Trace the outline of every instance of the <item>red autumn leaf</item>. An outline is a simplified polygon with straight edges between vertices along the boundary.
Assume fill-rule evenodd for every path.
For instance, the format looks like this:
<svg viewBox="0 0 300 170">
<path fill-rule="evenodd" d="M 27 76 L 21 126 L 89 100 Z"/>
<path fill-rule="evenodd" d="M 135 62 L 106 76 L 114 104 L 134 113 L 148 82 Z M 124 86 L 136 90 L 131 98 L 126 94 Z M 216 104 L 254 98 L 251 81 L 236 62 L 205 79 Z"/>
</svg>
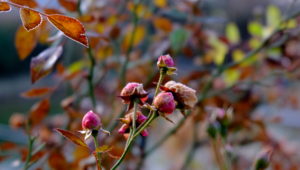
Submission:
<svg viewBox="0 0 300 170">
<path fill-rule="evenodd" d="M 37 12 L 27 8 L 21 8 L 20 11 L 20 17 L 22 21 L 23 25 L 27 31 L 30 31 L 38 27 L 42 22 L 42 18 L 41 14 Z"/>
<path fill-rule="evenodd" d="M 38 7 L 38 5 L 36 1 L 34 0 L 9 0 L 12 2 L 19 5 L 26 6 L 31 7 L 29 8 L 34 8 Z"/>
<path fill-rule="evenodd" d="M 35 125 L 41 123 L 41 122 L 47 115 L 50 109 L 50 103 L 49 99 L 45 99 L 33 105 L 30 112 L 29 119 L 30 119 L 32 124 Z"/>
<path fill-rule="evenodd" d="M 0 2 L 0 12 L 9 12 L 11 9 L 10 5 L 8 3 L 4 2 Z"/>
<path fill-rule="evenodd" d="M 15 41 L 15 45 L 20 59 L 23 60 L 32 52 L 35 47 L 37 43 L 37 38 L 36 31 L 34 30 L 29 32 L 26 30 L 21 26 L 18 30 L 16 34 Z"/>
<path fill-rule="evenodd" d="M 71 11 L 72 12 L 77 11 L 77 1 L 71 0 L 58 0 L 58 1 L 60 4 L 62 6 L 69 11 Z"/>
<path fill-rule="evenodd" d="M 45 87 L 41 88 L 38 88 L 32 89 L 22 93 L 21 96 L 25 98 L 31 98 L 40 97 L 50 93 L 53 91 L 53 88 Z"/>
<path fill-rule="evenodd" d="M 63 50 L 61 45 L 57 47 L 52 47 L 47 49 L 42 52 L 37 56 L 33 58 L 32 58 L 30 66 L 31 74 L 31 79 L 32 83 L 34 83 L 38 80 L 47 75 L 51 72 L 53 67 L 58 59 L 61 55 Z"/>
<path fill-rule="evenodd" d="M 59 129 L 57 128 L 56 130 L 62 135 L 69 140 L 75 144 L 79 146 L 81 146 L 87 149 L 88 149 L 88 147 L 84 141 L 79 137 L 72 132 L 70 131 Z"/>
<path fill-rule="evenodd" d="M 76 41 L 85 46 L 88 47 L 88 40 L 85 34 L 86 34 L 84 27 L 77 19 L 61 15 L 57 14 L 51 14 L 53 15 L 48 15 L 47 18 L 49 21 L 51 23 L 58 29 L 61 31 L 68 37 L 75 41 Z"/>
</svg>

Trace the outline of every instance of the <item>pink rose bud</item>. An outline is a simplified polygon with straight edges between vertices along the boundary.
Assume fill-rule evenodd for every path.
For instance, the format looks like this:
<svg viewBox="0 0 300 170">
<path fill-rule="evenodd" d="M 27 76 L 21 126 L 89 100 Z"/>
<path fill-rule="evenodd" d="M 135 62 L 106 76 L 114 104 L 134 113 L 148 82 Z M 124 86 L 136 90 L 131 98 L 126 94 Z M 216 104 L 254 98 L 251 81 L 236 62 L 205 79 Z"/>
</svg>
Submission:
<svg viewBox="0 0 300 170">
<path fill-rule="evenodd" d="M 162 55 L 158 58 L 157 65 L 159 67 L 174 67 L 175 65 L 173 60 L 171 56 L 167 54 L 168 55 Z"/>
<path fill-rule="evenodd" d="M 173 112 L 175 109 L 175 103 L 174 98 L 171 92 L 162 92 L 160 93 L 155 97 L 154 102 L 153 101 L 155 107 L 161 112 L 169 114 L 173 113 Z"/>
<path fill-rule="evenodd" d="M 100 128 L 101 124 L 101 122 L 100 118 L 97 114 L 92 111 L 88 111 L 90 112 L 87 112 L 84 116 L 82 120 L 82 128 L 84 129 L 88 129 L 93 130 L 91 129 L 96 129 Z"/>
</svg>

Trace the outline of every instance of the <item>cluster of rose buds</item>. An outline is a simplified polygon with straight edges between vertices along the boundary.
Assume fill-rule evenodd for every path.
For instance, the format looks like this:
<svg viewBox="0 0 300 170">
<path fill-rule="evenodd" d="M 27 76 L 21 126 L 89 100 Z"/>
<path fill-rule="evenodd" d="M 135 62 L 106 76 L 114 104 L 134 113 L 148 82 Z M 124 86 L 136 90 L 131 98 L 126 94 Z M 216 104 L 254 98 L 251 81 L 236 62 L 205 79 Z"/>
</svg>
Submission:
<svg viewBox="0 0 300 170">
<path fill-rule="evenodd" d="M 227 135 L 228 127 L 231 122 L 233 118 L 233 112 L 232 108 L 229 108 L 226 110 L 220 108 L 212 107 L 207 107 L 209 108 L 205 108 L 211 113 L 210 116 L 209 123 L 207 129 L 207 131 L 210 137 L 215 138 L 217 134 L 219 134 L 223 137 L 226 137 Z"/>
<path fill-rule="evenodd" d="M 125 138 L 128 138 L 130 126 L 132 126 L 133 116 L 134 118 L 133 112 L 132 112 L 128 114 L 126 114 L 124 118 L 120 118 L 120 121 L 124 123 L 118 131 L 119 133 L 124 135 Z M 143 115 L 139 110 L 137 113 L 136 119 L 137 125 L 138 126 L 143 123 L 147 120 L 147 117 Z M 141 132 L 142 137 L 143 136 L 148 136 L 148 131 L 146 129 Z"/>
<path fill-rule="evenodd" d="M 152 105 L 147 103 L 146 102 L 148 94 L 143 88 L 143 85 L 139 83 L 133 82 L 127 84 L 122 90 L 120 96 L 122 99 L 124 104 L 129 104 L 128 110 L 132 109 L 134 102 L 145 106 L 151 110 L 154 111 L 168 120 L 170 120 L 164 115 L 168 114 L 172 114 L 175 110 L 177 108 L 181 110 L 190 109 L 194 107 L 197 102 L 196 91 L 193 89 L 181 83 L 170 81 L 162 85 L 159 84 L 161 91 L 158 95 L 154 97 Z M 163 55 L 158 58 L 157 64 L 158 68 L 162 71 L 160 74 L 165 74 L 172 75 L 176 70 L 174 62 L 170 55 Z M 119 119 L 124 123 L 120 129 L 118 133 L 128 135 L 129 130 L 132 125 L 133 117 L 134 113 L 131 110 L 124 118 Z M 139 110 L 136 115 L 137 127 L 147 119 Z M 147 136 L 149 133 L 145 130 L 141 132 L 141 136 Z"/>
</svg>

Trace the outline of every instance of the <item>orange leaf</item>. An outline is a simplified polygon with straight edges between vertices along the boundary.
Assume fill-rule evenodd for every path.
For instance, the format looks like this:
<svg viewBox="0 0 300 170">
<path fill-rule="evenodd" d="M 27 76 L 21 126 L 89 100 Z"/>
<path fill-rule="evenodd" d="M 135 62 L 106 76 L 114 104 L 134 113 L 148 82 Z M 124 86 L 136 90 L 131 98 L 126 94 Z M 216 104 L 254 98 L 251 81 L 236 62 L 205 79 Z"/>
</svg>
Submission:
<svg viewBox="0 0 300 170">
<path fill-rule="evenodd" d="M 33 30 L 34 29 L 38 27 L 42 22 L 42 18 L 41 14 L 37 12 L 27 8 L 21 8 L 20 11 L 20 17 L 22 21 L 23 25 L 27 31 Z"/>
<path fill-rule="evenodd" d="M 88 149 L 88 147 L 84 141 L 79 137 L 72 132 L 70 131 L 59 129 L 57 128 L 56 130 L 62 135 L 69 140 L 75 144 L 79 146 L 81 146 L 87 149 Z"/>
<path fill-rule="evenodd" d="M 62 51 L 62 46 L 57 46 L 59 47 L 52 47 L 47 49 L 42 52 L 37 56 L 31 59 L 30 67 L 31 75 L 31 79 L 32 83 L 34 83 L 38 80 L 47 75 L 51 72 L 53 67 L 58 59 L 61 55 L 63 50 Z"/>
<path fill-rule="evenodd" d="M 55 170 L 64 169 L 70 169 L 69 164 L 64 155 L 61 152 L 63 151 L 60 149 L 57 149 L 53 150 L 50 154 L 48 159 L 48 163 L 51 168 L 51 169 Z"/>
<path fill-rule="evenodd" d="M 61 12 L 59 10 L 50 8 L 44 8 L 44 12 L 47 14 L 60 14 Z"/>
<path fill-rule="evenodd" d="M 31 109 L 29 118 L 31 121 L 33 125 L 35 125 L 41 123 L 41 121 L 45 118 L 48 113 L 50 109 L 50 103 L 49 99 L 45 99 L 33 105 Z"/>
<path fill-rule="evenodd" d="M 35 0 L 9 0 L 12 2 L 19 5 L 31 7 L 29 8 L 36 8 L 38 5 Z"/>
<path fill-rule="evenodd" d="M 45 87 L 43 88 L 38 88 L 32 89 L 22 93 L 21 96 L 25 98 L 31 98 L 43 96 L 53 91 L 53 88 Z"/>
<path fill-rule="evenodd" d="M 0 2 L 0 12 L 9 12 L 11 9 L 10 5 L 8 3 L 4 2 Z"/>
<path fill-rule="evenodd" d="M 166 32 L 171 32 L 172 30 L 172 22 L 168 19 L 161 17 L 157 17 L 159 18 L 155 18 L 154 23 L 154 25 L 156 28 Z"/>
<path fill-rule="evenodd" d="M 37 36 L 35 31 L 31 31 L 29 32 L 26 30 L 21 25 L 18 30 L 16 34 L 15 41 L 15 45 L 20 59 L 23 60 L 30 54 L 35 47 L 37 43 Z"/>
<path fill-rule="evenodd" d="M 53 15 L 48 15 L 47 18 L 49 21 L 51 23 L 58 29 L 64 33 L 65 35 L 73 40 L 78 42 L 87 47 L 88 47 L 88 40 L 85 34 L 85 30 L 84 27 L 77 19 L 61 15 L 57 14 L 51 14 Z"/>
<path fill-rule="evenodd" d="M 73 0 L 58 0 L 58 1 L 60 4 L 62 6 L 69 11 L 73 12 L 76 11 L 77 11 L 77 2 Z"/>
</svg>

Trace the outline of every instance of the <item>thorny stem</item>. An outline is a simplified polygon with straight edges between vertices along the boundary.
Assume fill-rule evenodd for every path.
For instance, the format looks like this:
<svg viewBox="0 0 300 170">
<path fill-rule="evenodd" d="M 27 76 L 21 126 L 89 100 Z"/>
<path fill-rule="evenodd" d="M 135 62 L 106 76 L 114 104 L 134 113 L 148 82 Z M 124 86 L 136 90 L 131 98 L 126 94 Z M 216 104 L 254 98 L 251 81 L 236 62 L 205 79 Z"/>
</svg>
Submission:
<svg viewBox="0 0 300 170">
<path fill-rule="evenodd" d="M 149 126 L 154 119 L 158 117 L 158 112 L 156 111 L 150 111 L 149 115 L 150 115 L 146 121 L 142 124 L 132 133 L 130 133 L 130 135 L 126 143 L 126 145 L 123 153 L 119 160 L 118 160 L 112 168 L 112 170 L 115 170 L 121 163 L 124 159 L 130 148 L 130 147 L 134 141 L 134 140 L 145 128 Z M 162 67 L 160 70 L 160 77 L 156 87 L 156 91 L 154 97 L 158 94 L 159 88 L 161 84 L 166 73 L 166 72 Z M 136 109 L 133 111 L 136 112 Z"/>
<path fill-rule="evenodd" d="M 97 138 L 98 134 L 98 130 L 93 130 L 92 133 L 93 138 L 95 147 L 95 152 L 99 146 L 99 144 Z M 96 158 L 98 169 L 102 170 L 101 169 L 101 153 L 100 152 L 96 152 Z"/>
<path fill-rule="evenodd" d="M 92 103 L 92 104 L 95 109 L 96 105 L 96 100 L 94 92 L 93 78 L 94 76 L 94 69 L 96 62 L 92 52 L 92 48 L 90 46 L 88 49 L 88 56 L 91 64 L 89 70 L 88 81 L 89 89 L 89 93 Z"/>
</svg>

